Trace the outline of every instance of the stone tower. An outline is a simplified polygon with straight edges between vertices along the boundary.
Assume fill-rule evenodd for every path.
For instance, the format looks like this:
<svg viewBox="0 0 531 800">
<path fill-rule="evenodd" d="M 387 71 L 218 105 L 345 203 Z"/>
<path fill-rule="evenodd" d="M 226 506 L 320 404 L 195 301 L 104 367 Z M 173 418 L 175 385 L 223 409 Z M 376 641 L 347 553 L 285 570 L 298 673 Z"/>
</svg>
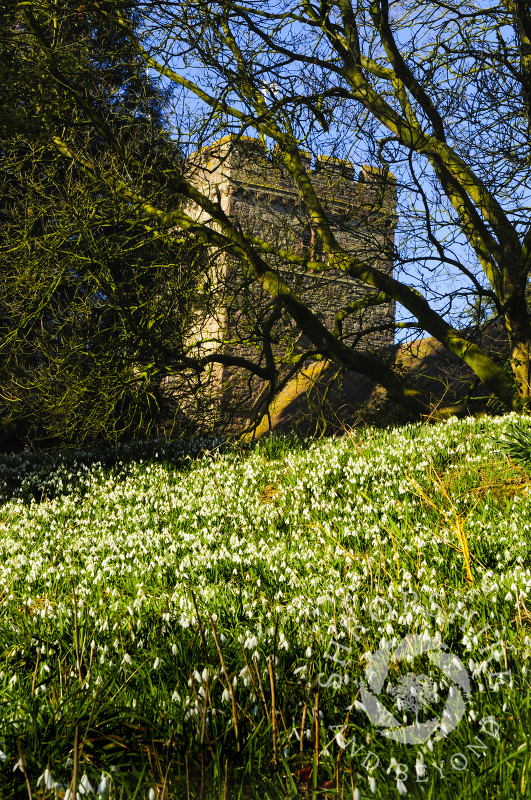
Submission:
<svg viewBox="0 0 531 800">
<path fill-rule="evenodd" d="M 238 222 L 243 231 L 279 248 L 304 254 L 313 262 L 323 262 L 322 244 L 311 226 L 293 181 L 274 154 L 268 154 L 258 139 L 230 135 L 198 151 L 189 158 L 190 178 L 205 195 L 220 202 L 225 214 Z M 365 165 L 356 177 L 351 162 L 325 156 L 318 156 L 311 170 L 311 154 L 303 154 L 312 184 L 325 208 L 337 240 L 345 250 L 368 259 L 391 275 L 393 267 L 391 254 L 396 218 L 396 184 L 392 176 L 384 180 L 381 172 Z M 285 373 L 301 353 L 308 351 L 307 365 L 311 360 L 311 346 L 286 317 L 272 322 L 271 301 L 251 277 L 248 281 L 227 256 L 220 255 L 215 262 L 210 290 L 215 298 L 215 311 L 197 334 L 197 344 L 205 351 L 217 349 L 257 361 L 263 349 L 264 336 L 272 342 L 272 353 L 278 357 L 289 355 L 280 371 Z M 271 265 L 312 309 L 330 330 L 334 329 L 337 313 L 370 292 L 370 288 L 350 278 L 338 270 L 304 270 L 272 255 L 269 259 Z M 217 365 L 211 373 L 211 391 L 223 415 L 230 416 L 236 428 L 249 421 L 266 388 L 266 382 L 232 367 Z M 343 340 L 367 351 L 379 352 L 392 350 L 394 339 L 395 302 L 347 315 L 342 324 Z M 187 212 L 203 222 L 208 222 L 209 216 L 196 206 L 188 205 Z"/>
</svg>

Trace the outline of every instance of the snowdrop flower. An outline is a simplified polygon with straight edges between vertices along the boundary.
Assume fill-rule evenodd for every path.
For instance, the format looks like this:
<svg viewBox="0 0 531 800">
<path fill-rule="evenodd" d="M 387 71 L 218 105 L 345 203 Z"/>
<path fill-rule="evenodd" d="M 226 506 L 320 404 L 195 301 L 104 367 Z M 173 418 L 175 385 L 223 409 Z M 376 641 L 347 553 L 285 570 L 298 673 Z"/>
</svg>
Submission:
<svg viewBox="0 0 531 800">
<path fill-rule="evenodd" d="M 54 782 L 51 774 L 48 768 L 46 768 L 43 774 L 38 778 L 37 783 L 38 787 L 44 779 L 44 788 L 49 790 L 54 788 Z"/>
<path fill-rule="evenodd" d="M 79 783 L 78 789 L 78 793 L 81 795 L 94 793 L 94 789 L 91 784 L 85 772 Z"/>
<path fill-rule="evenodd" d="M 110 792 L 111 783 L 110 779 L 110 775 L 106 773 L 102 773 L 99 785 L 97 791 L 98 797 L 102 798 L 102 800 L 108 800 Z"/>
<path fill-rule="evenodd" d="M 335 737 L 336 742 L 341 749 L 343 750 L 347 747 L 347 742 L 342 732 L 338 732 Z"/>
</svg>

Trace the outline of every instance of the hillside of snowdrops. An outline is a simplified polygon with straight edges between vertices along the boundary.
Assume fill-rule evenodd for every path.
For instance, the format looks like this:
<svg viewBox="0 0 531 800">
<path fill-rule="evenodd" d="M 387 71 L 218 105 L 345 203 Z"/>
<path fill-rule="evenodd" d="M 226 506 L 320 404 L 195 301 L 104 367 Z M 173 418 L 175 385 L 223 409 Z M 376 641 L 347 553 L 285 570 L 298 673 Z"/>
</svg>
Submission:
<svg viewBox="0 0 531 800">
<path fill-rule="evenodd" d="M 531 479 L 525 468 L 508 459 L 498 443 L 517 418 L 509 416 L 389 430 L 360 429 L 340 439 L 309 441 L 269 438 L 253 448 L 203 441 L 128 446 L 91 453 L 0 455 L 0 797 L 94 797 L 205 798 L 268 797 L 500 797 L 529 796 L 529 662 L 531 649 Z M 388 652 L 386 681 L 375 691 L 368 666 L 375 653 Z M 413 634 L 417 649 L 401 658 L 400 644 Z M 443 652 L 456 658 L 460 673 L 444 668 Z M 388 713 L 378 716 L 369 697 Z M 399 728 L 411 732 L 401 741 Z"/>
</svg>

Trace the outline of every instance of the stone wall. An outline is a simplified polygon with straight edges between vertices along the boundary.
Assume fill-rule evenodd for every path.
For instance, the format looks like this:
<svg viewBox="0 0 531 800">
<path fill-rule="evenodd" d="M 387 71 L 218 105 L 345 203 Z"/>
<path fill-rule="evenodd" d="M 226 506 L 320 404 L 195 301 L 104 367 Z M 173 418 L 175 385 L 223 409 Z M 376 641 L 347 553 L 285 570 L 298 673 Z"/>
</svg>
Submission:
<svg viewBox="0 0 531 800">
<path fill-rule="evenodd" d="M 191 178 L 201 191 L 213 200 L 219 200 L 225 213 L 240 224 L 243 231 L 280 248 L 304 253 L 313 261 L 322 261 L 322 246 L 311 226 L 293 181 L 274 154 L 267 154 L 258 139 L 229 136 L 193 154 L 189 160 Z M 325 156 L 318 157 L 312 169 L 309 155 L 303 155 L 311 182 L 326 211 L 337 240 L 346 251 L 365 258 L 389 273 L 393 271 L 390 255 L 396 221 L 396 185 L 391 177 L 385 182 L 380 172 L 365 165 L 355 177 L 353 164 Z M 277 359 L 291 353 L 293 358 L 308 350 L 308 361 L 312 356 L 310 343 L 301 336 L 287 317 L 280 318 L 270 330 L 271 300 L 251 276 L 246 280 L 239 265 L 232 264 L 229 258 L 221 256 L 217 263 L 218 277 L 211 291 L 219 293 L 219 305 L 224 307 L 209 324 L 208 347 L 221 347 L 227 352 L 258 360 L 262 347 L 265 329 Z M 338 270 L 312 271 L 287 265 L 281 258 L 270 256 L 268 261 L 331 331 L 334 327 L 335 314 L 370 291 L 369 287 L 350 278 Z M 265 387 L 265 383 L 234 368 L 218 367 L 212 373 L 213 394 L 220 398 L 221 412 L 241 424 L 249 419 Z M 356 313 L 346 318 L 343 325 L 344 341 L 367 351 L 381 352 L 391 349 L 394 342 L 393 322 L 395 317 L 394 302 Z M 203 222 L 210 218 L 200 208 L 190 205 L 187 210 Z"/>
</svg>

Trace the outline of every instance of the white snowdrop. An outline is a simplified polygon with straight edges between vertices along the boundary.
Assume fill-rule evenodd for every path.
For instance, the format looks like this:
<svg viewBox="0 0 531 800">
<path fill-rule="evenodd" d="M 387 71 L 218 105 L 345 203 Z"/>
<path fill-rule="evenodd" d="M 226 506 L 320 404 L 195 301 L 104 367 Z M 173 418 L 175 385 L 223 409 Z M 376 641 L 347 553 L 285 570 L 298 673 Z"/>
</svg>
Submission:
<svg viewBox="0 0 531 800">
<path fill-rule="evenodd" d="M 85 772 L 82 776 L 78 786 L 78 793 L 81 795 L 90 794 L 94 793 L 94 789 L 91 784 Z"/>
<path fill-rule="evenodd" d="M 110 794 L 111 784 L 111 779 L 109 773 L 102 773 L 98 787 L 97 792 L 98 797 L 102 800 L 108 800 Z"/>
<path fill-rule="evenodd" d="M 49 790 L 54 788 L 54 781 L 50 771 L 47 767 L 37 781 L 37 786 L 39 786 L 42 780 L 43 784 L 43 788 Z"/>
</svg>

